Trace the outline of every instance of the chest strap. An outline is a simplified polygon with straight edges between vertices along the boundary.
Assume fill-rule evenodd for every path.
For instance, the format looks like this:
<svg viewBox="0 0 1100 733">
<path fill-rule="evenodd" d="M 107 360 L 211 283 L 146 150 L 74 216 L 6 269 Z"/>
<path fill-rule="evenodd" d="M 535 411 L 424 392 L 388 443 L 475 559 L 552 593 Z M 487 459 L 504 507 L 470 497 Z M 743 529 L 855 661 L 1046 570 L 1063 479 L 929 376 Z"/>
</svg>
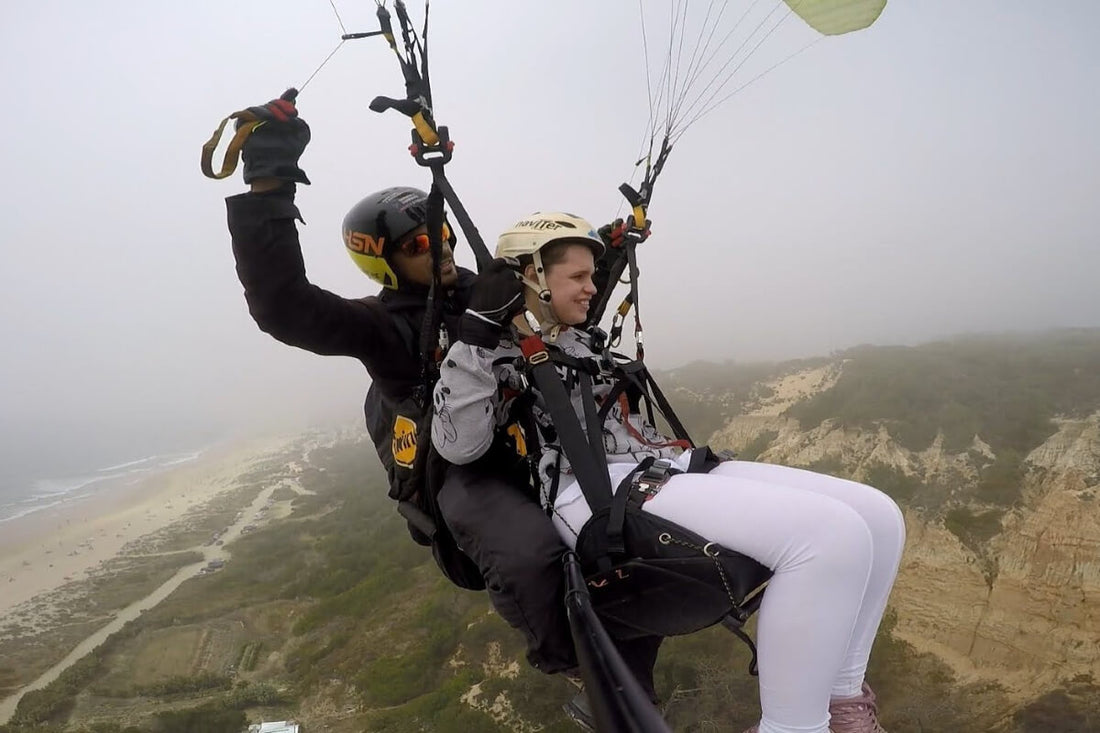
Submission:
<svg viewBox="0 0 1100 733">
<path fill-rule="evenodd" d="M 543 398 L 554 424 L 560 445 L 568 458 L 586 501 L 594 512 L 609 507 L 612 493 L 606 465 L 602 427 L 595 409 L 590 376 L 584 372 L 579 372 L 579 381 L 585 413 L 587 436 L 573 410 L 571 399 L 549 353 L 545 344 L 539 336 L 533 335 L 521 340 L 520 346 L 525 358 L 527 370 Z"/>
</svg>

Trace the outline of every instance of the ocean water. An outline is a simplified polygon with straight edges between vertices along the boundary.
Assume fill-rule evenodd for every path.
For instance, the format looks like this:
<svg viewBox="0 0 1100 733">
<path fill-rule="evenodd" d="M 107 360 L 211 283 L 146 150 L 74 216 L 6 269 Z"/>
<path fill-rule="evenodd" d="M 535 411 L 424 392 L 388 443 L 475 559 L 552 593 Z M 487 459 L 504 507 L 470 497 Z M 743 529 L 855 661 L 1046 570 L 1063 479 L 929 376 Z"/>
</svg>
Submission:
<svg viewBox="0 0 1100 733">
<path fill-rule="evenodd" d="M 42 510 L 86 497 L 113 481 L 137 481 L 148 475 L 197 459 L 203 452 L 238 436 L 218 425 L 212 426 L 175 417 L 136 413 L 132 421 L 121 424 L 75 412 L 68 417 L 48 416 L 20 416 L 3 412 L 3 397 L 0 393 L 0 533 L 6 523 Z"/>
<path fill-rule="evenodd" d="M 34 476 L 34 472 L 25 468 L 17 473 L 11 470 L 0 472 L 0 528 L 7 522 L 53 507 L 89 496 L 106 482 L 120 479 L 137 481 L 147 475 L 195 460 L 200 457 L 206 448 L 156 454 L 97 468 L 56 472 L 40 471 L 40 476 Z"/>
</svg>

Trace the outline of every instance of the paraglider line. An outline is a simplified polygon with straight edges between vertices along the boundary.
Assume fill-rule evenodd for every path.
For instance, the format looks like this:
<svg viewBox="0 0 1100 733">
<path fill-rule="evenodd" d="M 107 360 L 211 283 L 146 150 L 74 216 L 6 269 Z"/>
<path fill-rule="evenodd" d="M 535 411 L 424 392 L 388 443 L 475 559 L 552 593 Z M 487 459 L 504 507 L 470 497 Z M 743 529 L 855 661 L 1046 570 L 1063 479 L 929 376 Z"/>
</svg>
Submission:
<svg viewBox="0 0 1100 733">
<path fill-rule="evenodd" d="M 721 9 L 714 21 L 710 22 L 713 6 L 713 2 L 709 5 L 702 24 L 699 38 L 702 39 L 702 30 L 709 27 L 710 29 L 705 42 L 701 44 L 697 41 L 692 57 L 692 63 L 689 63 L 685 81 L 682 87 L 682 92 L 677 102 L 673 116 L 678 116 L 681 108 L 688 96 L 689 90 L 693 88 L 698 78 L 707 68 L 760 0 L 754 0 L 733 26 L 723 37 L 716 47 L 711 52 L 711 46 L 729 2 L 723 2 Z"/>
<path fill-rule="evenodd" d="M 727 68 L 765 25 L 780 6 L 777 4 L 753 29 L 721 67 L 714 74 L 685 111 L 684 116 L 691 116 L 701 105 L 705 105 L 705 100 L 709 91 L 711 96 L 718 93 L 736 74 L 755 52 L 789 16 L 790 11 L 782 16 L 755 44 L 736 65 L 732 70 L 726 73 Z M 668 131 L 678 136 L 686 127 L 676 126 L 680 129 Z M 710 91 L 719 80 L 725 73 L 725 77 L 717 87 Z"/>
<path fill-rule="evenodd" d="M 682 93 L 679 83 L 681 79 L 680 72 L 681 61 L 683 54 L 683 50 L 685 38 L 686 20 L 688 7 L 685 1 L 682 6 L 683 10 L 678 13 L 678 20 L 677 25 L 679 29 L 679 37 L 672 76 L 674 82 L 670 91 L 670 99 L 678 99 Z M 669 117 L 668 117 L 670 125 L 678 105 L 674 103 L 670 105 Z"/>
<path fill-rule="evenodd" d="M 652 121 L 653 109 L 653 96 L 649 70 L 650 70 L 647 36 L 645 23 L 644 10 L 642 4 L 642 0 L 639 0 L 639 10 L 641 21 L 643 55 L 646 74 L 647 90 L 647 94 L 649 105 L 650 121 Z"/>
<path fill-rule="evenodd" d="M 300 93 L 321 70 L 336 53 L 345 42 L 345 40 L 341 40 L 329 55 L 322 62 L 307 79 L 303 84 L 298 87 Z"/>
<path fill-rule="evenodd" d="M 334 0 L 329 0 L 330 4 L 340 26 L 342 34 L 346 35 L 347 31 L 345 26 L 339 13 L 336 7 Z"/>
<path fill-rule="evenodd" d="M 676 135 L 676 139 L 694 123 L 732 97 L 771 72 L 814 46 L 824 38 L 818 37 L 798 50 L 764 70 L 754 77 L 705 108 L 692 118 Z"/>
<path fill-rule="evenodd" d="M 704 74 L 737 31 L 750 15 L 761 0 L 755 0 L 745 10 L 730 29 L 723 36 L 716 46 L 711 50 L 710 46 L 722 16 L 728 3 L 723 3 L 722 10 L 714 24 L 710 35 L 705 46 L 700 53 L 700 62 L 685 85 L 685 89 L 694 88 L 700 77 Z M 755 28 L 738 48 L 734 50 L 726 64 L 712 75 L 716 77 L 737 55 L 755 32 Z M 679 107 L 676 114 L 679 114 Z"/>
</svg>

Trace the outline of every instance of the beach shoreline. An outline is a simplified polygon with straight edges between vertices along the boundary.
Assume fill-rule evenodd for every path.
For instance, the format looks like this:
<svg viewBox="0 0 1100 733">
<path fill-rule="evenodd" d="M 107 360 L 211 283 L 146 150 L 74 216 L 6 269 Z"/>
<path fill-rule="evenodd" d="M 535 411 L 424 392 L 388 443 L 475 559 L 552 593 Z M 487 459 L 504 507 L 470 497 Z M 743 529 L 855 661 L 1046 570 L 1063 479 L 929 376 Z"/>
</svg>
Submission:
<svg viewBox="0 0 1100 733">
<path fill-rule="evenodd" d="M 279 436 L 235 441 L 208 449 L 190 461 L 166 467 L 151 473 L 103 480 L 79 497 L 0 523 L 0 629 L 20 607 L 62 589 L 66 584 L 86 580 L 107 562 L 126 553 L 126 547 L 181 521 L 190 511 L 200 509 L 216 497 L 237 487 L 240 478 L 257 464 L 287 452 L 302 436 Z"/>
<path fill-rule="evenodd" d="M 0 536 L 0 586 L 7 592 L 0 594 L 0 642 L 13 661 L 45 643 L 34 655 L 35 663 L 0 669 L 7 682 L 0 692 L 0 724 L 8 721 L 25 693 L 42 688 L 126 623 L 156 605 L 188 579 L 228 562 L 233 542 L 248 531 L 291 512 L 292 498 L 275 499 L 281 489 L 296 495 L 310 494 L 298 480 L 312 450 L 339 439 L 322 433 L 243 440 L 209 449 L 192 461 L 173 465 L 135 480 L 107 482 L 90 495 L 4 523 L 16 529 Z M 103 596 L 96 588 L 102 581 L 132 575 L 137 570 L 145 587 L 137 594 Z M 70 614 L 73 601 L 91 613 L 78 619 Z"/>
</svg>

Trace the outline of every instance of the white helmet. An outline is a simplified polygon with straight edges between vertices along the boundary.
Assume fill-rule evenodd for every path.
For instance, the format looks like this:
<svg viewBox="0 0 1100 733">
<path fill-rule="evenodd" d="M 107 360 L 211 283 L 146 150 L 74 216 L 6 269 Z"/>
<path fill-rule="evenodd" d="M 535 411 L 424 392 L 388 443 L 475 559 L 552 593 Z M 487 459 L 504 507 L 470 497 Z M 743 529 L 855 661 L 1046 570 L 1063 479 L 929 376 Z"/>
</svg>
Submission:
<svg viewBox="0 0 1100 733">
<path fill-rule="evenodd" d="M 550 306 L 550 292 L 547 284 L 541 250 L 554 243 L 567 242 L 585 245 L 592 250 L 594 258 L 598 259 L 604 252 L 604 244 L 593 226 L 586 220 L 571 214 L 562 212 L 536 212 L 524 218 L 499 236 L 496 249 L 496 257 L 519 259 L 529 256 L 535 268 L 537 282 L 523 276 L 523 282 L 537 294 L 541 307 L 538 319 L 543 332 L 555 330 L 554 326 L 561 327 Z"/>
<path fill-rule="evenodd" d="M 562 212 L 536 212 L 518 222 L 499 236 L 495 256 L 517 258 L 524 255 L 533 255 L 549 244 L 562 241 L 571 241 L 588 246 L 593 250 L 594 257 L 598 258 L 604 253 L 604 246 L 594 227 L 586 220 L 571 214 Z"/>
</svg>

